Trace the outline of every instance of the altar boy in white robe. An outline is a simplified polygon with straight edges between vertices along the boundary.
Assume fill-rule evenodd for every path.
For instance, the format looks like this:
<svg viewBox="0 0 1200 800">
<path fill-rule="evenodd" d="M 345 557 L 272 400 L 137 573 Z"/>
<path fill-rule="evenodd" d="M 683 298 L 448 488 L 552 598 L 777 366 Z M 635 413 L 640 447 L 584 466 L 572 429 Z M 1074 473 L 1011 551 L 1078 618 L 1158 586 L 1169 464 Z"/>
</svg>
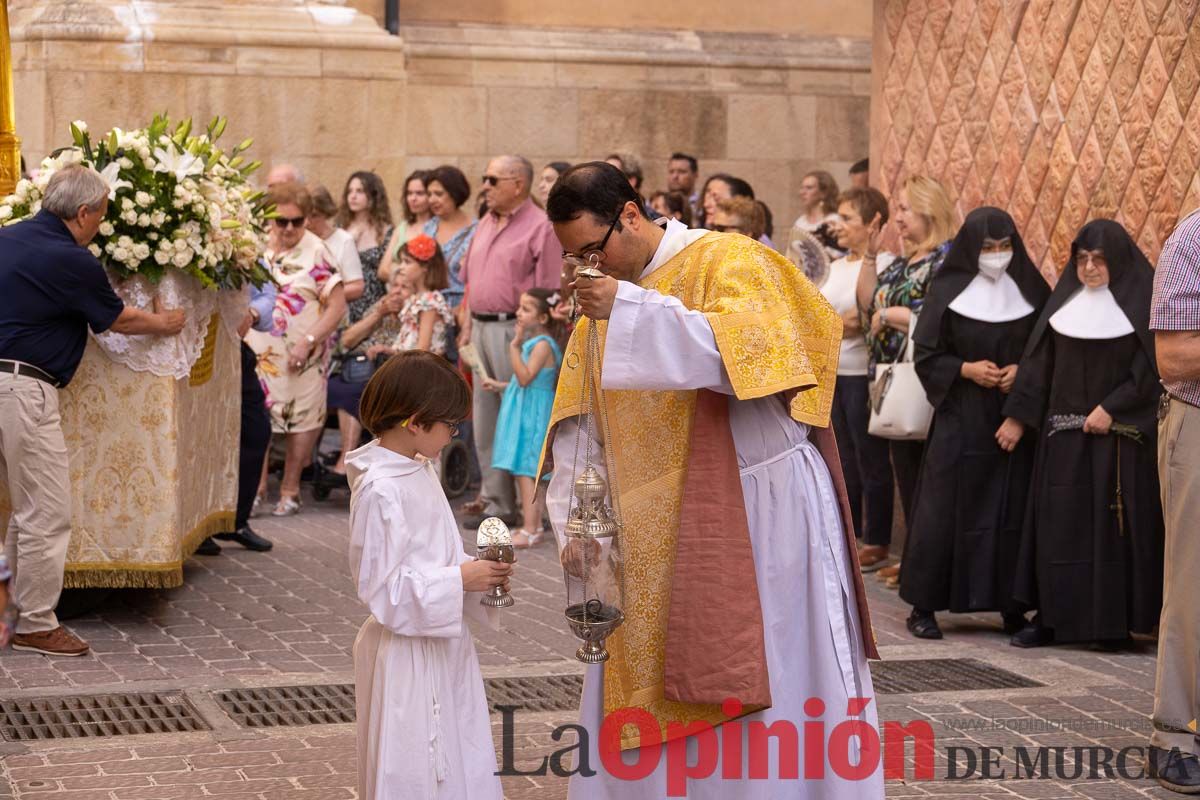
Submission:
<svg viewBox="0 0 1200 800">
<path fill-rule="evenodd" d="M 479 593 L 508 583 L 512 565 L 471 559 L 464 550 L 457 525 L 432 463 L 471 408 L 471 392 L 457 371 L 443 359 L 426 351 L 408 351 L 393 357 L 376 372 L 361 395 L 361 422 L 378 437 L 346 458 L 352 491 L 350 561 L 358 596 L 371 612 L 354 643 L 358 754 L 358 795 L 361 800 L 437 799 L 442 800 L 499 800 L 502 796 L 481 673 L 465 614 L 478 614 L 486 620 Z"/>
<path fill-rule="evenodd" d="M 608 432 L 592 444 L 623 523 L 624 622 L 608 640 L 609 661 L 587 668 L 580 719 L 588 734 L 587 767 L 570 778 L 571 799 L 657 800 L 685 789 L 688 798 L 883 798 L 877 742 L 840 738 L 840 752 L 806 734 L 805 724 L 819 719 L 827 736 L 841 723 L 878 730 L 867 658 L 877 656 L 868 618 L 837 450 L 828 426 L 841 336 L 841 319 L 787 259 L 747 237 L 652 223 L 618 170 L 594 161 L 560 175 L 546 205 L 569 267 L 595 266 L 605 277 L 577 279 L 573 287 L 583 315 L 567 348 L 542 469 L 552 474 L 547 503 L 568 573 L 578 575 L 584 549 L 562 539 L 572 489 L 571 474 L 584 398 L 587 335 L 594 324 L 601 343 L 600 363 L 592 363 L 597 408 L 607 415 Z M 605 714 L 632 708 L 649 727 L 623 726 L 616 742 L 624 764 L 654 765 L 634 781 L 614 774 L 601 756 L 600 730 Z M 790 723 L 798 738 L 782 737 L 767 747 L 749 731 L 754 724 Z M 680 780 L 680 741 L 691 774 Z"/>
</svg>

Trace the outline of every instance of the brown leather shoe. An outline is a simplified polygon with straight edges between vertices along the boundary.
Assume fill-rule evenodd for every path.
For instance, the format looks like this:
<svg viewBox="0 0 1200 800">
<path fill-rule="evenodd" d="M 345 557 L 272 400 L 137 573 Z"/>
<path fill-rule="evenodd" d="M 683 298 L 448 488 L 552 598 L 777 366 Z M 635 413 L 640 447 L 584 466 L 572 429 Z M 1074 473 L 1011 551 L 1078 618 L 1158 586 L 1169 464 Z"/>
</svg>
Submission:
<svg viewBox="0 0 1200 800">
<path fill-rule="evenodd" d="M 877 571 L 887 566 L 889 561 L 889 556 L 887 547 L 881 546 L 868 546 L 859 550 L 858 554 L 861 571 L 865 574 L 870 572 Z"/>
<path fill-rule="evenodd" d="M 900 571 L 900 562 L 892 565 L 881 568 L 876 573 L 877 577 L 882 581 L 898 576 Z"/>
<path fill-rule="evenodd" d="M 60 625 L 53 630 L 26 634 L 15 634 L 12 640 L 13 649 L 40 653 L 51 656 L 65 656 L 74 657 L 86 655 L 90 649 L 87 643 L 80 639 Z"/>
</svg>

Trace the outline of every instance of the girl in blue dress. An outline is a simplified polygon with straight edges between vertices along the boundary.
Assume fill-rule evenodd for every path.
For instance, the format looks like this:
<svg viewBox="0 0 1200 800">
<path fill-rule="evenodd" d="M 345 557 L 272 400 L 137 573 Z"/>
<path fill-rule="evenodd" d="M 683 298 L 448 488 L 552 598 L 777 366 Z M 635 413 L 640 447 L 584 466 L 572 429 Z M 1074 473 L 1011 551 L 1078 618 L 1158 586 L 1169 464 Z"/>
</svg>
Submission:
<svg viewBox="0 0 1200 800">
<path fill-rule="evenodd" d="M 544 532 L 541 526 L 542 514 L 536 491 L 536 472 L 554 401 L 557 374 L 562 358 L 558 337 L 561 323 L 552 317 L 551 310 L 558 302 L 558 292 L 534 288 L 522 294 L 516 316 L 515 336 L 509 347 L 509 355 L 514 374 L 508 384 L 489 379 L 484 384 L 489 390 L 504 391 L 493 446 L 493 468 L 507 471 L 514 476 L 521 496 L 524 527 L 513 534 L 513 547 L 531 547 L 539 542 Z"/>
</svg>

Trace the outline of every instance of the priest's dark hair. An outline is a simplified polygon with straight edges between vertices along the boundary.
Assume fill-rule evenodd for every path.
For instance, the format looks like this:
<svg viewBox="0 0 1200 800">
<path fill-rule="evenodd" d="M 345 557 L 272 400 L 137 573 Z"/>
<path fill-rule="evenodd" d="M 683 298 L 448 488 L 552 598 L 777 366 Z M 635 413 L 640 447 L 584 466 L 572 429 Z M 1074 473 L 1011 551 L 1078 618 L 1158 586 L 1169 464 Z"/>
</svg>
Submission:
<svg viewBox="0 0 1200 800">
<path fill-rule="evenodd" d="M 598 223 L 608 226 L 629 201 L 635 203 L 642 216 L 649 220 L 641 199 L 621 170 L 603 161 L 593 161 L 575 165 L 560 175 L 549 194 L 546 205 L 547 216 L 552 223 L 562 223 L 575 220 L 585 213 L 592 215 Z M 619 221 L 615 230 L 622 230 Z"/>
<path fill-rule="evenodd" d="M 364 388 L 360 403 L 359 414 L 363 426 L 376 436 L 406 422 L 427 428 L 438 421 L 453 425 L 466 418 L 471 410 L 471 391 L 458 370 L 442 357 L 425 350 L 409 350 L 390 357 L 374 374 Z"/>
</svg>

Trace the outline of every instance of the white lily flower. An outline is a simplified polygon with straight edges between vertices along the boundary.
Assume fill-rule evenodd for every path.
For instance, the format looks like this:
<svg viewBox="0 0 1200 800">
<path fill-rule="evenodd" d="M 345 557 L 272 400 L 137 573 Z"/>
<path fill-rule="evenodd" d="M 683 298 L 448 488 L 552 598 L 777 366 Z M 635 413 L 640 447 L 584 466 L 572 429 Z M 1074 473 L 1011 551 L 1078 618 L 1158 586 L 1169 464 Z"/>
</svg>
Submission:
<svg viewBox="0 0 1200 800">
<path fill-rule="evenodd" d="M 188 153 L 177 153 L 172 145 L 167 148 L 159 147 L 154 149 L 154 155 L 158 162 L 154 167 L 155 172 L 171 173 L 175 175 L 177 181 L 183 182 L 189 175 L 199 174 L 203 172 L 203 161 Z"/>
<path fill-rule="evenodd" d="M 124 188 L 132 188 L 132 184 L 128 181 L 119 178 L 119 173 L 121 166 L 118 162 L 114 161 L 107 164 L 99 174 L 109 186 L 109 198 L 110 202 L 114 200 L 119 189 Z"/>
</svg>

